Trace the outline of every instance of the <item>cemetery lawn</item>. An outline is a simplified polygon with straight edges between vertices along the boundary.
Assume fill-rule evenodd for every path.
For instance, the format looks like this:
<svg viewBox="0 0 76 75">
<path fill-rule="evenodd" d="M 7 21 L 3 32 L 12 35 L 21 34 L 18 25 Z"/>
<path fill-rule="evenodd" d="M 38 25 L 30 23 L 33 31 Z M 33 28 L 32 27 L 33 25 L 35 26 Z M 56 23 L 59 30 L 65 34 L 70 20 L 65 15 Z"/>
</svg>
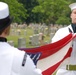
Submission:
<svg viewBox="0 0 76 75">
<path fill-rule="evenodd" d="M 29 44 L 29 37 L 33 35 L 34 34 L 32 29 L 28 27 L 29 28 L 24 29 L 20 29 L 21 30 L 21 34 L 19 35 L 18 35 L 14 33 L 15 34 L 10 34 L 7 38 L 8 41 L 12 41 L 11 40 L 14 42 L 14 46 L 17 47 L 18 47 L 18 38 L 23 37 L 25 38 L 26 42 L 26 48 L 29 48 L 36 47 Z M 50 42 L 50 36 L 45 35 L 44 41 Z M 24 34 L 24 32 L 26 29 L 26 34 Z M 15 29 L 15 31 L 19 30 L 19 29 Z"/>
</svg>

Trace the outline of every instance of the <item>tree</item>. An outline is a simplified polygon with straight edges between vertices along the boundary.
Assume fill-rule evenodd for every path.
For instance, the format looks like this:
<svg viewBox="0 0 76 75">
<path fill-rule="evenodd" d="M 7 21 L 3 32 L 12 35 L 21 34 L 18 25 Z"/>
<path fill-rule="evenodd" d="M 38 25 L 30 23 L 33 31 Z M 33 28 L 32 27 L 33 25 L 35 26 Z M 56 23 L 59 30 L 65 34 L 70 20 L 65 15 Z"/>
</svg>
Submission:
<svg viewBox="0 0 76 75">
<path fill-rule="evenodd" d="M 24 5 L 25 9 L 27 9 L 27 12 L 28 16 L 26 20 L 27 25 L 28 24 L 32 22 L 40 22 L 38 20 L 40 19 L 38 19 L 40 15 L 41 14 L 32 12 L 32 10 L 35 6 L 39 5 L 38 4 L 37 0 L 17 0 L 20 2 Z"/>
<path fill-rule="evenodd" d="M 56 0 L 54 1 L 54 0 L 38 0 L 39 3 L 39 6 L 37 6 L 33 9 L 33 12 L 38 13 L 38 12 L 42 13 L 44 16 L 43 16 L 43 22 L 46 22 L 46 23 L 52 23 L 52 24 L 59 23 L 59 21 L 58 20 L 60 20 L 60 17 L 63 17 L 63 19 L 64 21 L 62 21 L 62 24 L 64 24 L 64 22 L 66 21 L 66 24 L 68 24 L 69 21 L 66 21 L 67 19 L 66 17 L 69 17 L 67 16 L 69 14 L 68 12 L 71 11 L 69 10 L 68 6 L 70 2 L 65 0 Z M 64 19 L 65 18 L 65 19 Z M 69 20 L 69 19 L 68 20 Z"/>
</svg>

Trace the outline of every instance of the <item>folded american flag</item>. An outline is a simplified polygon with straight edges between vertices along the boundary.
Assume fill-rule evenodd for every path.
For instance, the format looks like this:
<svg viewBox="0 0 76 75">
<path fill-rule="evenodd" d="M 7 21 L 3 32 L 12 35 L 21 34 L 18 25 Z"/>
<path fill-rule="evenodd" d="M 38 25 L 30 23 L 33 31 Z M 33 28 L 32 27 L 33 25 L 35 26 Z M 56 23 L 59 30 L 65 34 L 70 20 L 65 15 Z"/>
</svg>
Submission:
<svg viewBox="0 0 76 75">
<path fill-rule="evenodd" d="M 36 62 L 35 65 L 37 62 L 37 67 L 41 69 L 43 74 L 44 75 L 52 75 L 61 65 L 65 65 L 69 63 L 69 58 L 71 54 L 72 48 L 72 41 L 76 36 L 76 34 L 74 37 L 71 33 L 62 39 L 54 43 L 49 44 L 42 46 L 34 48 L 26 48 L 20 49 L 26 51 L 28 53 L 30 53 L 28 54 L 32 56 L 33 53 L 35 56 L 36 56 L 38 52 L 38 58 L 36 57 L 36 59 L 35 57 L 36 61 L 33 59 L 34 62 Z"/>
</svg>

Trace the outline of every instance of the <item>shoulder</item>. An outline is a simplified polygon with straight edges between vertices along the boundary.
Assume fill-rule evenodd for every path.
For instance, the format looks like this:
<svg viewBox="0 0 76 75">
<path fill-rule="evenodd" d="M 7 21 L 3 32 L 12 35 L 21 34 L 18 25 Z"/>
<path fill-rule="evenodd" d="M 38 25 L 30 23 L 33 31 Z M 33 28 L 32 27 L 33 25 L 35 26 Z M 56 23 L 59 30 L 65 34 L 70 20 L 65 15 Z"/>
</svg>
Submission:
<svg viewBox="0 0 76 75">
<path fill-rule="evenodd" d="M 63 32 L 67 32 L 69 27 L 70 26 L 68 26 L 58 29 L 57 33 L 58 32 L 60 33 Z"/>
<path fill-rule="evenodd" d="M 67 26 L 59 29 L 57 30 L 59 31 L 57 31 L 52 39 L 52 43 L 53 42 L 57 41 L 63 38 L 69 34 L 69 28 L 68 30 L 69 26 Z"/>
<path fill-rule="evenodd" d="M 58 30 L 55 34 L 60 35 L 65 35 L 66 36 L 69 32 L 69 28 L 72 26 L 70 25 L 67 26 L 59 29 Z"/>
</svg>

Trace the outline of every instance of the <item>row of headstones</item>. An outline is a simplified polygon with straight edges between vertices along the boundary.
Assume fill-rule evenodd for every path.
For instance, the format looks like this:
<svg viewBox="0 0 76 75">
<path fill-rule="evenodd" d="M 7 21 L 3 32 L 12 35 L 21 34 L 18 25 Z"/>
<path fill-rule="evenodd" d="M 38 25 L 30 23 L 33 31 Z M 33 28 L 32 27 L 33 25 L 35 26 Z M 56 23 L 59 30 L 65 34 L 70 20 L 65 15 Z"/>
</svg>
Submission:
<svg viewBox="0 0 76 75">
<path fill-rule="evenodd" d="M 42 39 L 42 35 L 38 34 L 36 34 L 29 37 L 29 45 L 36 46 L 40 46 L 41 44 L 40 40 L 41 41 L 43 41 L 45 45 L 46 43 L 47 45 L 48 41 L 44 41 L 44 39 Z M 18 40 L 18 48 L 26 48 L 26 39 L 22 37 L 19 37 Z M 14 46 L 14 41 L 8 41 L 9 44 L 13 46 Z"/>
<path fill-rule="evenodd" d="M 32 36 L 28 37 L 30 38 L 29 43 L 29 45 L 35 46 L 39 46 L 39 40 L 37 39 L 39 39 L 37 35 Z M 26 39 L 22 37 L 18 39 L 18 48 L 26 48 Z M 15 41 L 11 40 L 7 42 L 11 45 L 14 46 L 14 42 Z"/>
<path fill-rule="evenodd" d="M 58 26 L 60 25 L 48 25 L 50 26 L 42 25 L 31 25 L 30 27 L 33 29 L 34 33 L 35 34 L 42 33 L 47 35 L 49 33 L 47 32 L 55 33 L 59 28 L 64 27 L 62 25 Z M 48 30 L 48 28 L 49 28 L 49 29 Z"/>
<path fill-rule="evenodd" d="M 39 38 L 39 34 L 35 34 L 31 36 L 29 36 L 29 44 L 35 46 L 39 46 L 40 44 Z M 18 41 L 18 48 L 25 48 L 26 46 L 26 40 L 23 38 L 19 38 Z M 50 37 L 50 41 L 49 42 L 45 41 L 47 42 L 44 41 L 45 44 L 50 43 L 52 38 L 54 35 L 56 30 L 53 29 L 53 27 L 52 27 L 53 33 L 51 30 Z M 13 41 L 9 41 L 10 44 L 14 46 L 14 42 Z M 19 31 L 18 29 L 17 34 L 20 35 L 21 33 L 20 29 Z M 14 29 L 13 32 L 15 35 Z M 25 33 L 26 35 L 26 31 L 25 29 Z"/>
<path fill-rule="evenodd" d="M 12 23 L 11 26 L 12 29 L 23 29 L 27 28 L 27 24 L 26 23 L 22 24 Z"/>
<path fill-rule="evenodd" d="M 10 35 L 22 35 L 21 30 L 20 29 L 14 30 L 16 29 L 11 29 Z M 23 35 L 26 35 L 26 31 L 25 29 Z"/>
<path fill-rule="evenodd" d="M 21 35 L 21 30 L 20 29 L 14 30 L 16 29 L 11 29 L 10 35 Z M 46 27 L 45 29 L 43 29 L 39 32 L 38 30 L 34 30 L 34 34 L 44 33 L 42 34 L 46 35 L 48 34 L 48 31 Z M 54 33 L 58 30 L 54 28 L 53 28 L 49 31 L 52 33 Z M 26 35 L 27 34 L 25 29 L 24 31 L 23 29 L 24 33 L 23 35 Z"/>
<path fill-rule="evenodd" d="M 50 24 L 49 31 L 48 30 L 48 26 L 44 24 L 40 25 L 41 24 L 30 24 L 29 26 L 33 29 L 33 33 L 36 34 L 42 33 L 46 35 L 48 34 L 48 32 L 54 33 L 60 28 L 64 26 L 60 25 L 54 25 Z M 18 25 L 17 23 L 13 23 L 15 24 L 10 26 L 14 26 L 11 31 L 11 35 L 12 34 L 20 35 L 21 34 L 21 30 L 20 29 L 25 28 L 24 26 L 26 26 L 26 24 Z M 24 34 L 26 34 L 26 30 L 24 30 Z M 19 30 L 16 31 L 15 29 L 17 29 Z M 21 28 L 19 29 L 18 29 L 18 28 Z M 14 28 L 14 29 L 13 29 L 13 28 Z"/>
<path fill-rule="evenodd" d="M 31 23 L 30 22 L 29 27 L 32 27 L 34 31 L 35 30 L 41 29 L 39 30 L 43 31 L 46 27 L 48 27 L 45 23 L 41 24 L 35 24 L 37 23 L 33 24 L 35 23 Z M 21 24 L 13 23 L 11 25 L 12 30 L 13 28 L 16 29 L 24 29 L 28 27 L 26 23 Z M 49 24 L 50 28 L 52 29 L 53 28 L 58 29 L 56 28 L 60 27 L 58 28 L 63 27 L 63 25 L 53 24 L 55 25 L 51 24 Z M 65 26 L 67 25 L 64 25 L 64 27 Z"/>
<path fill-rule="evenodd" d="M 39 38 L 39 34 L 35 34 L 29 37 L 29 43 L 34 46 L 39 46 L 40 43 Z M 12 29 L 10 34 L 13 35 L 21 35 L 21 30 L 19 28 L 18 30 Z M 23 42 L 25 41 L 22 42 L 22 41 L 21 42 L 20 44 L 18 41 L 18 47 L 26 47 Z M 52 28 L 53 32 L 51 31 L 50 35 L 50 39 L 53 37 L 54 33 L 52 33 L 56 31 L 57 30 Z M 9 43 L 13 45 L 14 42 L 13 41 L 9 41 L 11 42 Z M 24 35 L 26 35 L 26 30 L 24 30 Z M 48 43 L 46 40 L 44 43 Z M 21 39 L 19 40 L 23 40 L 24 39 L 19 38 Z M 43 26 L 43 28 L 44 28 L 44 27 Z M 46 32 L 46 31 L 45 30 L 45 32 Z M 25 44 L 26 44 L 26 43 L 25 42 Z"/>
<path fill-rule="evenodd" d="M 52 39 L 52 37 L 54 36 L 55 33 L 50 33 L 50 40 L 44 41 L 44 39 L 45 38 L 44 35 L 40 35 L 40 33 L 39 34 L 35 34 L 29 37 L 29 42 L 31 45 L 33 45 L 33 46 L 39 46 L 41 43 L 40 41 L 43 41 L 43 44 L 41 45 L 48 44 L 48 43 L 51 43 L 51 39 Z M 43 36 L 43 37 L 42 36 Z M 43 39 L 42 39 L 43 38 Z"/>
<path fill-rule="evenodd" d="M 14 30 L 16 29 L 11 29 L 10 35 L 21 35 L 21 30 L 20 29 Z M 39 32 L 39 30 L 32 30 L 34 31 L 33 34 L 39 34 L 40 33 L 47 34 L 47 30 L 43 29 Z M 24 31 L 24 35 L 26 35 L 26 30 L 22 30 Z"/>
</svg>

